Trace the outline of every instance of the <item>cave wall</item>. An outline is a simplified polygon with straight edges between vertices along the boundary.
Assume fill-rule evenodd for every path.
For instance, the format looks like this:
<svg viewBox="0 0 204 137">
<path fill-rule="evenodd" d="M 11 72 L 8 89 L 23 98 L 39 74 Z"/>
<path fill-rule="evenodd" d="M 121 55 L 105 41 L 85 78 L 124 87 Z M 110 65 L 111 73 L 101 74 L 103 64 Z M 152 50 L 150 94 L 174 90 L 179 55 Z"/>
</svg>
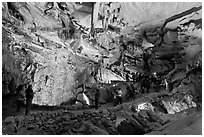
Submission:
<svg viewBox="0 0 204 137">
<path fill-rule="evenodd" d="M 61 30 L 63 25 L 61 21 L 57 16 L 58 15 L 64 16 L 63 12 L 54 5 L 54 9 L 46 16 L 43 11 L 46 9 L 46 3 L 12 3 L 3 3 L 3 52 L 2 56 L 3 58 L 2 64 L 3 68 L 3 94 L 14 93 L 16 88 L 20 83 L 25 85 L 32 84 L 35 93 L 33 101 L 34 104 L 45 105 L 56 105 L 66 101 L 74 96 L 74 87 L 79 82 L 76 78 L 76 72 L 80 75 L 87 66 L 86 62 L 90 59 L 94 61 L 99 61 L 94 55 L 100 55 L 100 53 L 88 43 L 83 40 L 78 43 L 78 45 L 71 45 L 70 43 L 74 41 L 66 38 L 72 36 L 68 36 Z M 77 47 L 81 46 L 84 50 L 80 53 L 76 53 Z M 33 66 L 36 62 L 37 66 L 33 74 L 34 74 L 33 79 L 32 78 Z M 67 21 L 67 25 L 70 23 L 68 18 L 63 21 Z M 62 12 L 61 15 L 55 12 Z M 74 42 L 77 43 L 78 39 Z M 88 55 L 88 60 L 86 58 Z"/>
<path fill-rule="evenodd" d="M 4 37 L 10 40 L 2 40 L 3 46 L 3 57 L 2 61 L 3 69 L 3 82 L 6 84 L 3 84 L 3 94 L 11 93 L 12 89 L 15 94 L 15 88 L 20 84 L 25 84 L 23 85 L 31 84 L 33 85 L 33 89 L 35 93 L 33 103 L 41 105 L 56 105 L 64 101 L 66 101 L 73 96 L 73 89 L 72 87 L 75 83 L 74 75 L 75 73 L 75 65 L 70 65 L 71 63 L 76 65 L 77 61 L 72 58 L 72 53 L 63 48 L 61 48 L 62 46 L 66 47 L 60 40 L 58 36 L 58 31 L 54 31 L 53 27 L 60 27 L 59 22 L 53 17 L 48 17 L 44 16 L 42 9 L 44 3 L 3 3 L 3 36 Z M 33 70 L 35 62 L 37 64 L 37 68 L 33 74 L 31 74 Z M 11 90 L 7 90 L 10 82 L 13 77 L 13 83 L 9 85 L 11 85 Z M 25 57 L 24 51 L 28 53 L 30 62 Z M 12 6 L 15 8 L 13 10 L 9 8 L 8 6 Z M 18 8 L 18 12 L 14 10 Z M 17 18 L 18 14 L 21 18 Z M 25 70 L 26 64 L 28 68 Z M 33 79 L 31 78 L 34 73 Z"/>
<path fill-rule="evenodd" d="M 170 31 L 165 32 L 164 40 L 165 44 L 162 44 L 162 48 L 168 48 L 166 54 L 170 54 L 169 52 L 174 46 L 171 42 L 176 40 L 182 43 L 174 45 L 184 47 L 184 52 L 186 53 L 182 69 L 189 65 L 193 65 L 198 60 L 202 61 L 202 54 L 201 50 L 202 42 L 202 26 L 196 25 L 195 21 L 202 19 L 201 14 L 202 10 L 198 9 L 201 5 L 201 3 L 112 3 L 108 9 L 103 2 L 99 11 L 102 16 L 109 8 L 111 16 L 106 17 L 109 24 L 118 25 L 121 29 L 120 33 L 130 39 L 125 41 L 136 41 L 133 45 L 126 43 L 129 47 L 126 51 L 120 47 L 120 35 L 116 32 L 110 31 L 97 35 L 95 43 L 87 40 L 83 39 L 78 24 L 74 27 L 66 11 L 59 8 L 55 2 L 51 10 L 47 10 L 47 15 L 44 11 L 50 7 L 49 3 L 31 2 L 24 2 L 20 3 L 16 2 L 8 3 L 2 2 L 2 70 L 3 94 L 15 92 L 15 88 L 20 84 L 32 84 L 35 94 L 33 103 L 41 105 L 56 105 L 68 100 L 75 95 L 75 87 L 83 83 L 94 83 L 96 82 L 91 74 L 92 66 L 90 62 L 93 64 L 98 62 L 101 58 L 105 56 L 103 68 L 99 69 L 97 77 L 98 82 L 110 83 L 110 80 L 120 80 L 124 81 L 125 77 L 125 73 L 121 75 L 115 73 L 112 69 L 117 69 L 122 72 L 126 69 L 135 72 L 143 72 L 142 63 L 134 67 L 131 66 L 131 62 L 124 64 L 121 63 L 125 56 L 134 56 L 139 57 L 143 54 L 144 48 L 149 45 L 154 47 L 157 52 L 157 47 L 160 40 L 161 40 L 160 29 L 155 28 L 151 29 L 152 26 L 164 23 L 167 20 L 174 15 L 196 7 L 197 10 L 185 15 L 166 24 L 166 27 L 173 28 L 180 27 L 183 31 L 179 33 L 176 38 L 172 38 Z M 83 18 L 77 18 L 83 5 L 78 5 L 74 3 L 67 3 L 67 7 L 70 8 L 70 13 L 78 19 L 82 26 L 88 25 L 83 23 Z M 111 17 L 116 16 L 114 10 L 121 6 L 120 12 L 117 16 L 118 20 L 123 19 L 127 26 L 123 27 L 112 21 Z M 165 65 L 165 61 L 158 60 L 155 64 L 151 71 L 161 71 L 168 70 Z M 142 37 L 141 32 L 145 31 L 147 38 Z M 134 45 L 139 43 L 143 46 L 138 48 Z M 89 17 L 85 20 L 90 20 L 90 13 L 85 13 Z M 77 75 L 81 75 L 83 79 L 77 79 Z M 179 69 L 173 69 L 172 73 L 179 71 Z M 113 68 L 106 69 L 112 64 Z M 156 10 L 159 6 L 160 12 Z M 137 12 L 136 16 L 131 14 Z M 156 56 L 152 56 L 153 61 Z M 165 54 L 162 50 L 161 54 Z M 134 25 L 137 26 L 135 30 Z M 200 95 L 200 88 L 198 90 Z M 194 23 L 191 23 L 193 19 Z M 169 4 L 173 7 L 167 5 Z M 160 52 L 158 52 L 160 57 Z"/>
</svg>

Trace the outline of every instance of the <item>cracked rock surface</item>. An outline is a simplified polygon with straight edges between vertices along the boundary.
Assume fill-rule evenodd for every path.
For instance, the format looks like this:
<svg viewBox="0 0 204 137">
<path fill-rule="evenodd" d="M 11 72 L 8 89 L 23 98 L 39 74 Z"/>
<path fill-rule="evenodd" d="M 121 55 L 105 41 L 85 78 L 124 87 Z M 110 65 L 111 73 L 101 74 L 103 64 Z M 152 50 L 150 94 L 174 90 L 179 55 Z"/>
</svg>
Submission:
<svg viewBox="0 0 204 137">
<path fill-rule="evenodd" d="M 3 73 L 3 94 L 14 93 L 16 87 L 20 84 L 25 84 L 32 83 L 35 94 L 33 103 L 41 105 L 58 105 L 63 102 L 65 102 L 76 95 L 75 87 L 80 84 L 101 83 L 109 83 L 113 80 L 125 81 L 127 75 L 132 78 L 131 72 L 148 73 L 161 73 L 166 76 L 172 82 L 181 78 L 176 77 L 180 69 L 185 70 L 188 66 L 192 66 L 197 62 L 201 61 L 201 24 L 198 23 L 201 21 L 201 8 L 200 3 L 103 3 L 97 3 L 94 5 L 99 7 L 97 13 L 108 21 L 101 26 L 107 31 L 95 34 L 95 38 L 90 39 L 87 33 L 91 30 L 88 25 L 82 21 L 90 19 L 90 3 L 81 4 L 77 3 L 41 3 L 23 2 L 24 3 L 13 2 L 3 3 L 2 12 L 2 31 L 3 41 L 2 52 L 3 59 L 2 63 Z M 157 16 L 160 10 L 164 10 L 169 4 L 176 7 L 176 10 L 167 11 Z M 99 20 L 94 19 L 94 23 L 105 22 L 99 18 Z M 85 18 L 79 18 L 86 12 Z M 134 12 L 139 13 L 132 18 Z M 186 73 L 178 75 L 186 77 Z M 156 7 L 161 7 L 157 12 Z M 177 25 L 172 27 L 171 24 Z M 176 20 L 180 20 L 179 24 Z M 81 78 L 76 78 L 80 75 Z"/>
<path fill-rule="evenodd" d="M 170 2 L 166 3 L 160 2 L 50 2 L 2 2 L 2 89 L 3 103 L 2 107 L 3 115 L 3 134 L 57 134 L 95 135 L 102 134 L 106 135 L 149 134 L 201 134 L 202 91 L 202 2 Z M 21 84 L 25 86 L 24 91 L 27 85 L 32 84 L 34 94 L 32 115 L 26 116 L 12 112 L 16 105 L 16 88 Z M 123 104 L 113 107 L 114 97 L 114 91 L 119 87 L 122 91 Z M 99 100 L 100 110 L 93 110 L 96 88 L 100 95 Z"/>
<path fill-rule="evenodd" d="M 3 122 L 2 133 L 5 134 L 33 134 L 56 135 L 61 135 L 65 134 L 74 135 L 86 135 L 90 134 L 95 135 L 131 135 L 135 134 L 140 135 L 147 134 L 163 134 L 167 132 L 172 135 L 171 130 L 167 130 L 167 127 L 171 129 L 174 124 L 179 123 L 179 121 L 184 123 L 182 130 L 184 130 L 185 125 L 190 122 L 193 127 L 194 123 L 195 122 L 202 117 L 199 112 L 198 114 L 196 108 L 192 108 L 181 111 L 175 115 L 169 114 L 164 106 L 159 105 L 154 102 L 159 100 L 159 96 L 153 94 L 142 98 L 138 98 L 138 99 L 132 102 L 128 102 L 123 104 L 116 107 L 110 106 L 103 106 L 98 110 L 91 109 L 87 109 L 81 110 L 82 109 L 73 110 L 61 109 L 50 111 L 49 109 L 46 111 L 33 111 L 32 115 L 26 116 L 11 116 L 6 118 Z M 140 104 L 145 101 L 153 104 L 153 109 L 149 106 L 144 107 L 146 108 L 136 107 Z M 160 129 L 164 130 L 166 132 L 162 133 Z M 180 130 L 174 134 L 181 132 Z M 150 98 L 148 99 L 144 100 L 144 98 Z M 153 97 L 156 100 L 152 100 Z M 186 121 L 188 118 L 189 122 Z"/>
</svg>

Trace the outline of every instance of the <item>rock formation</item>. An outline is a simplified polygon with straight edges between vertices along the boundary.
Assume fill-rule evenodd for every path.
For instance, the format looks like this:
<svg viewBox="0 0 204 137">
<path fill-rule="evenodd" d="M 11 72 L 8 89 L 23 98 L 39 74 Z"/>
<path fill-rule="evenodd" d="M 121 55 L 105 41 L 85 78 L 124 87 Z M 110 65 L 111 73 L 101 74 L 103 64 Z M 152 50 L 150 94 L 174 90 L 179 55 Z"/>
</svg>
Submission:
<svg viewBox="0 0 204 137">
<path fill-rule="evenodd" d="M 93 4 L 89 3 L 62 2 L 49 2 L 45 3 L 41 2 L 3 2 L 2 10 L 2 94 L 15 93 L 15 88 L 20 84 L 32 84 L 35 92 L 33 103 L 40 105 L 58 105 L 63 102 L 65 102 L 76 95 L 77 91 L 76 87 L 81 84 L 108 83 L 114 80 L 125 81 L 127 75 L 132 79 L 132 73 L 138 72 L 144 74 L 152 75 L 155 73 L 167 79 L 169 86 L 173 83 L 179 83 L 179 84 L 172 89 L 174 93 L 186 91 L 181 89 L 182 87 L 192 94 L 195 99 L 199 100 L 201 93 L 201 80 L 200 73 L 201 75 L 202 51 L 202 30 L 201 3 L 100 3 Z M 91 7 L 95 7 L 95 15 L 99 16 L 91 22 Z M 88 34 L 93 32 L 90 27 L 92 22 L 95 27 L 93 37 Z M 180 83 L 189 83 L 188 86 L 184 84 L 179 87 Z"/>
</svg>

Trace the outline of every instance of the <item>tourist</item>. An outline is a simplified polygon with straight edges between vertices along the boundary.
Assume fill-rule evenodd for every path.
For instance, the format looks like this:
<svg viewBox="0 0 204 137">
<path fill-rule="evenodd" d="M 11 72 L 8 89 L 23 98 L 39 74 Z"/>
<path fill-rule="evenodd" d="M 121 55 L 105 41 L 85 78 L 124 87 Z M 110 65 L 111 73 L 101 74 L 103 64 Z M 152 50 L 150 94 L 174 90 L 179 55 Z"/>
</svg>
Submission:
<svg viewBox="0 0 204 137">
<path fill-rule="evenodd" d="M 95 109 L 98 109 L 98 103 L 100 95 L 99 89 L 96 89 L 95 94 Z"/>
<path fill-rule="evenodd" d="M 25 112 L 26 115 L 30 114 L 31 107 L 34 94 L 33 90 L 32 89 L 32 85 L 29 85 L 25 92 L 26 92 L 26 114 Z"/>
<path fill-rule="evenodd" d="M 122 91 L 120 87 L 118 90 L 116 90 L 114 97 L 114 106 L 119 105 L 117 104 L 122 104 Z"/>
<path fill-rule="evenodd" d="M 129 95 L 129 99 L 133 100 L 134 96 L 134 87 L 131 83 L 130 85 L 127 85 L 126 88 Z"/>
<path fill-rule="evenodd" d="M 130 93 L 130 95 L 133 101 L 135 97 L 135 88 L 133 84 L 130 84 L 130 90 L 131 88 Z"/>
<path fill-rule="evenodd" d="M 118 95 L 117 96 L 119 104 L 122 104 L 122 91 L 120 87 L 118 90 Z"/>
</svg>

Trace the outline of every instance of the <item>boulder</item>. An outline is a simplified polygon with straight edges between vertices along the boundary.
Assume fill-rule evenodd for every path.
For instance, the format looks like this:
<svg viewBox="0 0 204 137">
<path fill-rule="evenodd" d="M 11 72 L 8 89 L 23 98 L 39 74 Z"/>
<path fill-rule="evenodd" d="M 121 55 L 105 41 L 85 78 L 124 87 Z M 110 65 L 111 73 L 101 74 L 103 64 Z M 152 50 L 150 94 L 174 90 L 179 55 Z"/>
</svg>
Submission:
<svg viewBox="0 0 204 137">
<path fill-rule="evenodd" d="M 133 121 L 127 120 L 123 120 L 117 128 L 117 132 L 118 130 L 119 134 L 124 135 L 143 135 L 145 132 L 143 128 L 144 127 L 142 127 L 137 123 Z"/>
<path fill-rule="evenodd" d="M 81 104 L 90 105 L 90 101 L 88 97 L 87 97 L 85 93 L 81 93 L 77 95 L 77 101 L 83 103 Z"/>
<path fill-rule="evenodd" d="M 106 131 L 95 126 L 91 123 L 89 122 L 81 122 L 76 124 L 75 124 L 71 130 L 74 134 L 77 134 L 82 135 L 82 134 L 86 135 L 90 134 L 88 135 L 99 135 L 97 134 L 104 135 L 108 135 L 108 133 Z"/>
<path fill-rule="evenodd" d="M 14 123 L 15 121 L 15 117 L 13 116 L 8 116 L 10 117 L 5 118 L 4 122 L 7 124 Z"/>
<path fill-rule="evenodd" d="M 9 123 L 11 124 L 4 125 L 2 129 L 2 133 L 5 135 L 12 135 L 16 134 L 17 130 L 17 129 L 14 123 Z"/>
<path fill-rule="evenodd" d="M 143 103 L 140 104 L 136 106 L 138 107 L 135 108 L 137 112 L 141 111 L 142 110 L 150 110 L 154 112 L 154 108 L 151 103 L 147 102 Z"/>
<path fill-rule="evenodd" d="M 176 114 L 174 113 L 179 112 L 181 111 L 192 107 L 196 107 L 197 106 L 196 103 L 192 100 L 192 96 L 188 94 L 181 96 L 184 98 L 180 99 L 177 97 L 178 98 L 173 98 L 170 100 L 162 100 L 163 105 L 164 105 L 167 110 L 169 114 Z"/>
</svg>

